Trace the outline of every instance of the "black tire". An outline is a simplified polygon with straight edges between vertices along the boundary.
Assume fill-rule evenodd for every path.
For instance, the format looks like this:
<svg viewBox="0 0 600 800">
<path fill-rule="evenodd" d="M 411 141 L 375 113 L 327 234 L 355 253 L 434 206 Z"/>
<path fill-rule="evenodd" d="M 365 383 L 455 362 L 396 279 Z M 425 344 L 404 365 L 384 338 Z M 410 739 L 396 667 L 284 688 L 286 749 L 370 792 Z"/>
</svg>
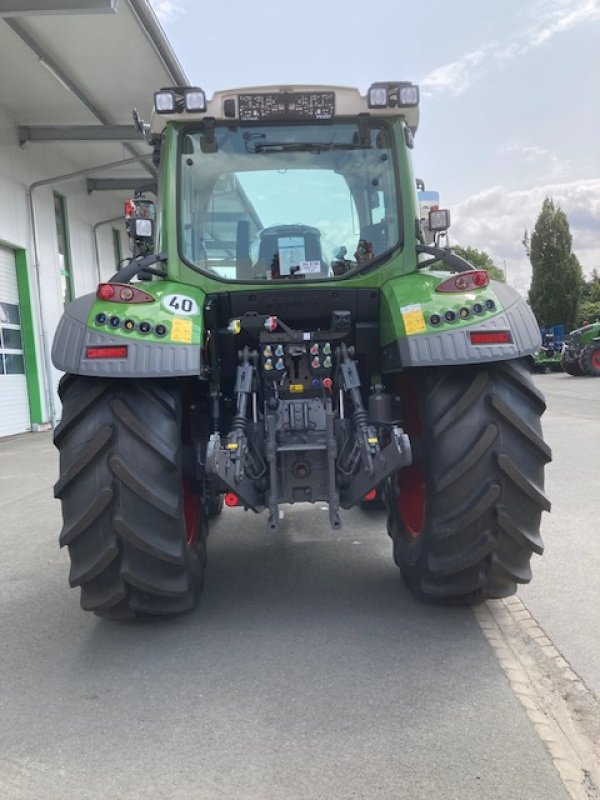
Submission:
<svg viewBox="0 0 600 800">
<path fill-rule="evenodd" d="M 580 376 L 584 374 L 580 366 L 579 361 L 568 356 L 563 353 L 561 357 L 561 366 L 564 371 L 568 374 L 572 376 Z"/>
<path fill-rule="evenodd" d="M 81 587 L 81 607 L 102 617 L 115 618 L 182 613 L 193 608 L 202 586 L 206 556 L 207 516 L 183 473 L 182 434 L 182 406 L 179 388 L 167 381 L 143 380 L 113 380 L 67 375 L 60 381 L 59 392 L 63 405 L 62 420 L 53 437 L 60 454 L 60 476 L 55 486 L 55 495 L 62 501 L 63 521 L 60 546 L 68 546 L 71 562 L 70 585 Z"/>
<path fill-rule="evenodd" d="M 421 463 L 399 472 L 387 483 L 388 531 L 393 541 L 394 557 L 410 590 L 418 599 L 449 604 L 473 603 L 514 594 L 517 584 L 531 580 L 530 560 L 532 552 L 543 553 L 543 544 L 539 534 L 541 512 L 551 507 L 543 491 L 544 465 L 552 459 L 550 449 L 542 438 L 540 418 L 545 408 L 544 398 L 533 384 L 525 361 L 510 361 L 475 367 L 418 369 L 405 373 L 399 386 L 405 407 L 405 429 L 412 435 Z"/>
<path fill-rule="evenodd" d="M 580 359 L 580 366 L 582 373 L 592 377 L 600 377 L 600 342 L 593 342 L 585 347 L 582 352 Z"/>
<path fill-rule="evenodd" d="M 208 501 L 208 517 L 213 518 L 217 516 L 222 512 L 224 504 L 224 494 L 213 494 Z"/>
</svg>

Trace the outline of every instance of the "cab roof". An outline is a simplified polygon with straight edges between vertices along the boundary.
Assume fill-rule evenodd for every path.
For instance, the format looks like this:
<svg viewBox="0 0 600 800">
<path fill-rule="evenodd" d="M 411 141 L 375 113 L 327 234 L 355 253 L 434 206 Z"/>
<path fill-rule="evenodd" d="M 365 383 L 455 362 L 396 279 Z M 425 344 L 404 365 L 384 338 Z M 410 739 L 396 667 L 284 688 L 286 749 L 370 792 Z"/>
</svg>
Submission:
<svg viewBox="0 0 600 800">
<path fill-rule="evenodd" d="M 155 93 L 155 104 L 150 123 L 151 134 L 156 135 L 160 134 L 168 122 L 199 122 L 209 118 L 221 121 L 240 122 L 256 121 L 265 124 L 272 121 L 328 120 L 334 116 L 353 117 L 367 113 L 374 117 L 393 118 L 402 117 L 414 135 L 419 121 L 418 88 L 407 82 L 375 83 L 366 95 L 361 95 L 357 88 L 338 86 L 308 85 L 279 85 L 248 87 L 217 91 L 209 100 L 198 87 L 168 87 Z M 417 98 L 416 104 L 398 108 L 398 92 L 401 87 L 412 87 Z M 386 106 L 374 106 L 371 102 L 374 87 L 380 91 L 379 98 L 390 98 Z M 156 110 L 160 104 L 160 94 L 166 101 L 167 110 Z M 186 105 L 198 109 L 203 106 L 202 110 L 187 110 Z M 171 109 L 169 93 L 174 96 Z"/>
</svg>

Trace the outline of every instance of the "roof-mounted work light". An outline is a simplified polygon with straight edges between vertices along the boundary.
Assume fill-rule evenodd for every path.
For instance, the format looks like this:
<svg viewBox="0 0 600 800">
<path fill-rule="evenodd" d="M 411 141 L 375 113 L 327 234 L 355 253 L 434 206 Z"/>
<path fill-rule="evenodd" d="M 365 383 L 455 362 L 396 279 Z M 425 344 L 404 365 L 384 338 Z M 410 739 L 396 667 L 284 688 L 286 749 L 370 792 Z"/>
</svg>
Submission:
<svg viewBox="0 0 600 800">
<path fill-rule="evenodd" d="M 163 114 L 174 113 L 176 109 L 176 97 L 174 92 L 170 90 L 162 90 L 154 93 L 154 103 L 155 111 L 159 114 Z"/>
<path fill-rule="evenodd" d="M 380 108 L 387 107 L 388 103 L 388 91 L 386 87 L 378 86 L 373 86 L 369 89 L 368 96 L 368 100 L 369 108 Z"/>
<path fill-rule="evenodd" d="M 407 83 L 375 83 L 369 88 L 368 95 L 368 102 L 369 108 L 375 109 L 377 108 L 396 107 L 407 108 L 419 106 L 419 88 L 413 84 Z"/>
<path fill-rule="evenodd" d="M 183 86 L 185 87 L 176 87 L 164 88 L 154 94 L 154 105 L 156 113 L 161 114 L 169 114 L 182 112 L 184 111 L 192 113 L 206 111 L 206 99 L 205 92 L 197 87 Z"/>
<path fill-rule="evenodd" d="M 184 102 L 186 111 L 191 112 L 202 112 L 206 111 L 206 100 L 204 91 L 195 88 L 193 89 L 188 89 L 184 91 Z"/>
<path fill-rule="evenodd" d="M 419 105 L 419 87 L 414 85 L 399 86 L 397 105 L 400 107 L 414 107 Z"/>
</svg>

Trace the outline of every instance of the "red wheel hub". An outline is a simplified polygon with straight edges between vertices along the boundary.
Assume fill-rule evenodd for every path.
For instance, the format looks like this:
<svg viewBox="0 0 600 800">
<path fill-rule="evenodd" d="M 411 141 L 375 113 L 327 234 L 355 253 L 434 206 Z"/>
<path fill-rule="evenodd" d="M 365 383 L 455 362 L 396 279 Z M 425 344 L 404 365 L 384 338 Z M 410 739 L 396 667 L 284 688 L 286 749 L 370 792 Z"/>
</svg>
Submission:
<svg viewBox="0 0 600 800">
<path fill-rule="evenodd" d="M 426 492 L 425 472 L 421 464 L 414 464 L 397 472 L 397 485 L 399 493 L 396 499 L 397 511 L 406 531 L 411 537 L 416 538 L 422 533 L 424 523 Z M 411 376 L 403 374 L 399 380 L 398 386 L 403 402 L 403 426 L 405 431 L 411 439 L 422 438 L 422 426 L 418 400 L 414 380 Z"/>
<path fill-rule="evenodd" d="M 600 373 L 600 348 L 595 350 L 592 354 L 591 359 L 591 363 L 594 369 L 598 370 Z"/>
</svg>

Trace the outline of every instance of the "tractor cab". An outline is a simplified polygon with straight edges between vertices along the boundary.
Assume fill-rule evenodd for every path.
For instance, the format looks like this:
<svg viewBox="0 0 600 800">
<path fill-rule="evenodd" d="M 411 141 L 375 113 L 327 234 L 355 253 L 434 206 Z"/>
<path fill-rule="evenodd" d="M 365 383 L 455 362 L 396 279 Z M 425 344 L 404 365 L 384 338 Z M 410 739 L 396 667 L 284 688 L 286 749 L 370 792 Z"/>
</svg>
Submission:
<svg viewBox="0 0 600 800">
<path fill-rule="evenodd" d="M 174 223 L 181 276 L 193 282 L 193 273 L 227 282 L 270 282 L 300 283 L 345 279 L 382 264 L 401 249 L 407 236 L 412 239 L 419 214 L 409 165 L 397 156 L 412 144 L 418 124 L 419 90 L 410 83 L 373 84 L 366 97 L 354 89 L 335 87 L 325 90 L 319 87 L 252 88 L 216 93 L 210 101 L 197 88 L 171 88 L 155 93 L 155 112 L 148 130 L 157 154 L 170 159 L 169 179 L 178 202 L 163 213 L 177 212 Z"/>
</svg>

